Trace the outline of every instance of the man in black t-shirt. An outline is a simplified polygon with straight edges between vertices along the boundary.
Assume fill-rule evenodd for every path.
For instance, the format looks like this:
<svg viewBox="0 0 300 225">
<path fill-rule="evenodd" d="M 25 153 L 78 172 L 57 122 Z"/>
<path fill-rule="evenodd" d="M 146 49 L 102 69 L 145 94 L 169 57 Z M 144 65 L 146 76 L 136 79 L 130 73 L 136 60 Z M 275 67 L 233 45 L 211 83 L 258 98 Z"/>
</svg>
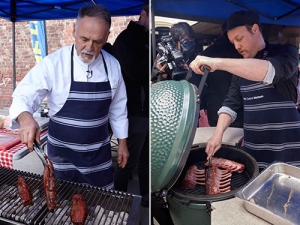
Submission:
<svg viewBox="0 0 300 225">
<path fill-rule="evenodd" d="M 236 75 L 232 79 L 232 83 L 228 94 L 219 111 L 219 117 L 217 126 L 213 136 L 208 140 L 206 150 L 207 158 L 211 157 L 214 153 L 220 149 L 223 134 L 231 122 L 235 120 L 238 109 L 244 108 L 244 150 L 255 158 L 261 171 L 272 162 L 277 161 L 285 162 L 295 166 L 300 166 L 300 116 L 296 108 L 297 97 L 298 63 L 299 57 L 297 48 L 291 45 L 272 45 L 265 42 L 260 29 L 260 20 L 258 15 L 249 11 L 242 10 L 234 13 L 227 19 L 227 34 L 230 41 L 244 58 L 242 59 L 214 58 L 199 56 L 189 65 L 197 74 L 204 74 L 201 70 L 201 66 L 206 65 L 210 66 L 212 72 L 216 70 L 224 70 Z"/>
</svg>

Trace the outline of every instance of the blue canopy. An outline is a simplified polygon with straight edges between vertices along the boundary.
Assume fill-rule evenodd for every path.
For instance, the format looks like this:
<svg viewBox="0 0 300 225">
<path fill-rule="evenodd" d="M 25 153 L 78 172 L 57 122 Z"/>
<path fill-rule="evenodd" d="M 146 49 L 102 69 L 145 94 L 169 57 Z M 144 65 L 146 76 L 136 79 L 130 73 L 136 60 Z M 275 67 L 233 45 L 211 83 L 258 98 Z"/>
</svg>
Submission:
<svg viewBox="0 0 300 225">
<path fill-rule="evenodd" d="M 241 10 L 249 10 L 255 12 L 260 15 L 261 22 L 267 24 L 273 24 L 291 26 L 300 26 L 300 0 L 152 0 L 155 15 L 160 16 L 185 19 L 204 22 L 219 23 L 219 24 L 225 21 L 233 12 Z"/>
<path fill-rule="evenodd" d="M 87 4 L 101 4 L 108 8 L 112 16 L 124 16 L 139 15 L 143 4 L 145 0 L 76 0 L 0 0 L 0 17 L 11 21 L 13 25 L 12 27 L 13 33 L 12 37 L 13 53 L 13 90 L 16 86 L 16 72 L 15 41 L 15 22 L 35 20 L 46 20 L 63 19 L 67 19 L 76 18 L 78 13 L 79 8 Z"/>
<path fill-rule="evenodd" d="M 110 12 L 112 16 L 120 16 L 139 15 L 143 4 L 144 0 L 81 0 L 16 0 L 0 0 L 0 18 L 4 18 L 13 22 L 35 20 L 44 20 L 61 19 L 65 19 L 76 18 L 77 14 L 79 8 L 87 4 L 101 4 L 107 7 Z"/>
</svg>

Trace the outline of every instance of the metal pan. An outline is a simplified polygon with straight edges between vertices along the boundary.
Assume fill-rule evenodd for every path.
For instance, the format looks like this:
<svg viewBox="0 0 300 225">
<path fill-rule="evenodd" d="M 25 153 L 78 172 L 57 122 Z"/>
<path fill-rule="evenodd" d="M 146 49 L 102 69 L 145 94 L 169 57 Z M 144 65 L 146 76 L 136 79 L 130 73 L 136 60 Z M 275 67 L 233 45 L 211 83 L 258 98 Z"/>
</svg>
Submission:
<svg viewBox="0 0 300 225">
<path fill-rule="evenodd" d="M 300 224 L 300 215 L 299 211 L 300 205 L 300 168 L 280 162 L 274 162 L 269 166 L 241 190 L 237 192 L 235 196 L 243 200 L 243 204 L 245 209 L 255 215 L 273 224 L 287 225 L 294 224 Z"/>
</svg>

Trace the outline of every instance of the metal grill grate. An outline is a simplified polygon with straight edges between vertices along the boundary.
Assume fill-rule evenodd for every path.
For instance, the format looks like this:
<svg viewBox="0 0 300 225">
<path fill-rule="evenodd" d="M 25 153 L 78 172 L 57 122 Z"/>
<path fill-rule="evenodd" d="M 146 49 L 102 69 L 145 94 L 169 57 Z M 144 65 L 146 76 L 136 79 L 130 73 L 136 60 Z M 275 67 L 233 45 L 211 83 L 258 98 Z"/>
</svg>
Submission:
<svg viewBox="0 0 300 225">
<path fill-rule="evenodd" d="M 126 193 L 103 189 L 101 188 L 56 179 L 57 199 L 61 206 L 53 212 L 51 212 L 47 209 L 42 176 L 10 169 L 0 168 L 0 221 L 2 217 L 6 221 L 15 221 L 21 224 L 47 224 L 51 225 L 58 224 L 72 224 L 70 218 L 70 214 L 72 202 L 72 196 L 75 194 L 80 194 L 84 197 L 88 210 L 88 215 L 85 224 L 87 225 L 104 224 L 136 224 L 138 220 L 138 215 L 140 208 L 141 197 Z M 17 180 L 18 176 L 22 176 L 26 181 L 33 194 L 33 206 L 23 206 L 17 188 Z"/>
</svg>

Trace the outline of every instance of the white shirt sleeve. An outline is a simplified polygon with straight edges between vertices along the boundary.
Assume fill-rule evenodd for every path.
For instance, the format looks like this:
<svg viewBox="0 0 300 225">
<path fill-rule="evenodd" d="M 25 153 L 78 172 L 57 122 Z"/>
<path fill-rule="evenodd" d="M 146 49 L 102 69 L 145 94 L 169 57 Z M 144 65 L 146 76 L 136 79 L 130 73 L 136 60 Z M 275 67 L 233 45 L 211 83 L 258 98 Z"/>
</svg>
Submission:
<svg viewBox="0 0 300 225">
<path fill-rule="evenodd" d="M 15 121 L 19 114 L 26 111 L 32 114 L 38 110 L 42 101 L 45 97 L 47 93 L 47 84 L 50 84 L 45 75 L 48 72 L 44 72 L 43 68 L 46 64 L 41 62 L 34 67 L 33 67 L 17 86 L 12 96 L 13 98 L 12 104 L 9 110 L 9 114 L 11 119 L 11 129 L 19 129 L 19 124 Z"/>
<path fill-rule="evenodd" d="M 120 66 L 117 60 L 114 57 L 114 66 L 112 65 L 108 66 L 108 68 L 112 68 L 113 75 L 109 76 L 112 92 L 112 100 L 109 111 L 109 121 L 111 125 L 113 132 L 113 133 L 116 138 L 123 139 L 128 137 L 128 127 L 127 104 L 127 97 L 126 88 L 122 75 Z M 109 73 L 109 75 L 112 74 L 112 73 Z"/>
<path fill-rule="evenodd" d="M 47 102 L 49 110 L 49 115 L 50 117 L 60 110 L 64 104 L 68 96 L 68 93 L 70 89 L 70 60 L 71 46 L 66 46 L 54 52 L 47 56 L 40 62 L 33 67 L 19 83 L 13 93 L 13 100 L 9 110 L 9 115 L 12 121 L 11 125 L 11 129 L 18 129 L 19 125 L 15 121 L 19 114 L 26 111 L 32 114 L 38 110 L 43 99 L 47 96 Z"/>
</svg>

